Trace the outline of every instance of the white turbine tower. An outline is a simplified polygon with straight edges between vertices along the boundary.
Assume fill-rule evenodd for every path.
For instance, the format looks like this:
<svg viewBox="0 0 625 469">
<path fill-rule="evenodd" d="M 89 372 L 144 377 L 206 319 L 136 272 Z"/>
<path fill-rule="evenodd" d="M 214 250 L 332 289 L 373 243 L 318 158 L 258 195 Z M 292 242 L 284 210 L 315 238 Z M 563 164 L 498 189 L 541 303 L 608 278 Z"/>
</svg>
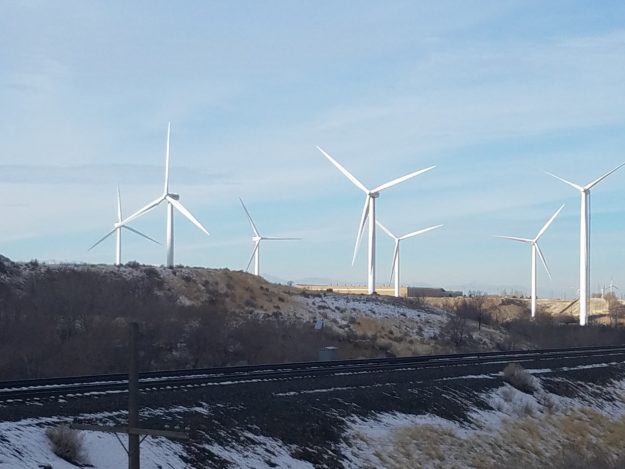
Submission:
<svg viewBox="0 0 625 469">
<path fill-rule="evenodd" d="M 244 210 L 251 225 L 254 235 L 252 238 L 254 244 L 254 248 L 251 256 L 246 268 L 246 271 L 248 271 L 253 259 L 254 261 L 254 274 L 259 277 L 260 273 L 260 243 L 265 240 L 278 241 L 295 240 L 299 240 L 302 238 L 274 237 L 261 236 L 249 212 L 246 207 L 241 198 L 239 199 Z"/>
<path fill-rule="evenodd" d="M 564 203 L 540 230 L 536 237 L 532 239 L 507 236 L 497 236 L 498 238 L 502 238 L 527 243 L 531 245 L 531 317 L 534 318 L 536 313 L 536 294 L 537 286 L 536 263 L 536 255 L 538 254 L 550 279 L 552 278 L 543 254 L 538 245 L 538 241 L 564 207 Z"/>
<path fill-rule="evenodd" d="M 566 180 L 554 174 L 546 172 L 551 176 L 578 190 L 581 196 L 580 219 L 580 291 L 579 295 L 580 317 L 580 325 L 585 326 L 588 320 L 588 315 L 590 303 L 590 239 L 589 235 L 590 209 L 590 190 L 601 181 L 625 165 L 624 162 L 615 168 L 588 184 L 584 186 L 579 185 Z"/>
<path fill-rule="evenodd" d="M 439 225 L 433 226 L 398 237 L 396 236 L 380 222 L 376 221 L 377 225 L 391 237 L 395 242 L 392 267 L 391 270 L 391 281 L 394 277 L 394 295 L 399 298 L 400 294 L 400 253 L 400 242 L 405 239 L 413 237 L 441 227 L 444 225 Z"/>
<path fill-rule="evenodd" d="M 207 235 L 209 235 L 208 231 L 201 224 L 179 201 L 179 194 L 170 192 L 169 189 L 169 173 L 170 151 L 170 139 L 171 127 L 169 122 L 167 131 L 166 154 L 165 179 L 163 194 L 159 197 L 128 217 L 122 222 L 125 224 L 145 214 L 165 201 L 167 205 L 166 236 L 166 247 L 167 251 L 166 260 L 166 267 L 174 267 L 174 208 L 178 211 Z"/>
<path fill-rule="evenodd" d="M 371 294 L 375 292 L 375 228 L 376 224 L 375 207 L 375 202 L 382 191 L 423 173 L 431 170 L 436 167 L 433 166 L 414 172 L 393 180 L 372 189 L 369 189 L 350 173 L 325 151 L 317 146 L 320 152 L 342 173 L 357 187 L 365 193 L 365 202 L 358 230 L 352 262 L 354 264 L 357 252 L 365 225 L 368 219 L 369 223 L 368 244 L 368 293 Z"/>
<path fill-rule="evenodd" d="M 117 186 L 117 221 L 114 225 L 114 228 L 89 248 L 91 250 L 101 243 L 114 233 L 116 233 L 115 265 L 117 266 L 121 265 L 122 241 L 122 229 L 126 229 L 135 233 L 157 244 L 161 244 L 159 242 L 131 227 L 124 224 L 122 220 L 122 210 L 119 186 Z"/>
</svg>

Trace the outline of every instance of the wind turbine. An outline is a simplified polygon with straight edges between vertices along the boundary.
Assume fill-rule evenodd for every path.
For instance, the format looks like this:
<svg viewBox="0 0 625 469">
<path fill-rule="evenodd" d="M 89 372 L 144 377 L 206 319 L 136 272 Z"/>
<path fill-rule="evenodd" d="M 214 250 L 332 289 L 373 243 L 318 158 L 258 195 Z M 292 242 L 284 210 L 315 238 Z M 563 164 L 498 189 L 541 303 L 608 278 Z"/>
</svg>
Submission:
<svg viewBox="0 0 625 469">
<path fill-rule="evenodd" d="M 495 237 L 527 243 L 531 245 L 531 317 L 534 318 L 536 313 L 536 292 L 537 288 L 536 261 L 536 255 L 538 254 L 550 279 L 552 278 L 543 254 L 538 244 L 538 241 L 564 207 L 564 203 L 554 214 L 541 229 L 538 233 L 535 238 L 531 239 L 507 236 L 497 236 Z"/>
<path fill-rule="evenodd" d="M 590 301 L 590 244 L 589 233 L 590 211 L 590 190 L 601 181 L 625 165 L 624 162 L 595 180 L 584 186 L 573 183 L 549 172 L 547 174 L 557 179 L 578 190 L 581 196 L 580 219 L 580 293 L 579 299 L 580 313 L 580 325 L 584 326 L 587 324 Z"/>
<path fill-rule="evenodd" d="M 122 229 L 126 229 L 135 233 L 157 244 L 161 244 L 159 242 L 135 229 L 125 224 L 122 220 L 122 213 L 121 200 L 119 186 L 117 186 L 117 221 L 114 225 L 114 228 L 89 248 L 88 250 L 91 250 L 101 243 L 114 233 L 116 233 L 116 238 L 115 265 L 117 266 L 121 265 L 121 254 L 122 248 L 121 249 Z"/>
<path fill-rule="evenodd" d="M 392 180 L 373 189 L 369 189 L 350 173 L 324 150 L 317 145 L 318 150 L 342 173 L 357 187 L 365 193 L 365 202 L 357 234 L 352 263 L 354 264 L 358 249 L 367 219 L 369 220 L 368 247 L 368 293 L 371 294 L 375 292 L 375 228 L 376 224 L 375 211 L 375 202 L 382 191 L 435 168 L 435 165 Z"/>
<path fill-rule="evenodd" d="M 174 267 L 174 208 L 207 235 L 209 235 L 208 231 L 201 224 L 179 201 L 179 194 L 170 192 L 169 187 L 170 138 L 171 126 L 168 122 L 167 132 L 165 176 L 164 189 L 162 195 L 125 219 L 123 222 L 125 224 L 145 214 L 165 201 L 167 205 L 166 234 L 166 247 L 167 251 L 166 260 L 166 267 Z"/>
<path fill-rule="evenodd" d="M 254 242 L 254 248 L 251 256 L 246 268 L 246 271 L 248 271 L 253 259 L 255 261 L 254 274 L 259 277 L 260 274 L 260 245 L 261 241 L 268 240 L 276 241 L 293 240 L 300 240 L 301 238 L 272 237 L 261 236 L 249 212 L 246 207 L 241 198 L 239 198 L 242 206 L 250 222 L 254 235 L 251 240 Z"/>
<path fill-rule="evenodd" d="M 380 222 L 376 221 L 377 225 L 395 241 L 393 260 L 391 271 L 391 281 L 394 277 L 395 282 L 394 285 L 394 293 L 396 297 L 400 297 L 400 268 L 399 266 L 400 262 L 399 255 L 400 241 L 419 235 L 441 227 L 444 225 L 439 225 L 433 226 L 398 237 L 396 236 Z"/>
</svg>

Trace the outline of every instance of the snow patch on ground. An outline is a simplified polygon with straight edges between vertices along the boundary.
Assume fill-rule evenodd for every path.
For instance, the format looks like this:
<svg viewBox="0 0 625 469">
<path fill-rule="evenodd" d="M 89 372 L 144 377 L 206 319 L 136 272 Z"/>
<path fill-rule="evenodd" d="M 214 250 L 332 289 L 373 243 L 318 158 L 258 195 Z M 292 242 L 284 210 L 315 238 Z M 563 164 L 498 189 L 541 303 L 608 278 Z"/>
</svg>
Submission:
<svg viewBox="0 0 625 469">
<path fill-rule="evenodd" d="M 56 456 L 53 452 L 46 434 L 46 429 L 67 422 L 59 419 L 51 418 L 40 418 L 36 419 L 28 419 L 17 422 L 0 422 L 0 468 L 5 469 L 30 468 L 48 464 L 55 469 L 75 469 L 76 466 Z M 118 469 L 127 466 L 127 454 L 115 436 L 109 433 L 81 432 L 87 462 L 97 469 Z M 147 438 L 141 445 L 141 467 L 146 469 L 169 468 L 181 468 L 186 466 L 180 456 L 183 452 L 182 447 L 177 443 L 161 438 Z M 126 445 L 127 437 L 124 435 L 119 436 Z"/>
<path fill-rule="evenodd" d="M 273 468 L 278 467 L 283 468 L 304 469 L 315 468 L 312 464 L 292 457 L 290 453 L 290 449 L 280 441 L 275 439 L 253 434 L 249 432 L 243 432 L 241 436 L 247 440 L 244 446 L 237 445 L 228 447 L 215 445 L 206 445 L 212 452 L 229 462 L 236 468 L 247 469 L 254 469 Z"/>
<path fill-rule="evenodd" d="M 351 295 L 342 295 L 326 293 L 319 296 L 301 297 L 302 310 L 309 312 L 309 320 L 322 318 L 327 322 L 335 323 L 339 326 L 353 325 L 356 320 L 366 318 L 378 321 L 384 321 L 395 326 L 399 331 L 409 334 L 413 337 L 419 337 L 425 339 L 430 339 L 440 334 L 440 330 L 449 319 L 449 314 L 441 310 L 419 309 L 392 302 L 391 300 Z"/>
<path fill-rule="evenodd" d="M 479 397 L 491 407 L 486 410 L 472 410 L 466 423 L 449 421 L 433 415 L 379 414 L 371 418 L 349 418 L 345 442 L 341 450 L 347 459 L 347 467 L 379 467 L 392 468 L 415 467 L 433 468 L 506 467 L 506 461 L 514 462 L 516 467 L 543 467 L 546 460 L 560 457 L 563 449 L 573 445 L 591 452 L 599 450 L 614 457 L 625 449 L 625 444 L 622 440 L 625 432 L 625 380 L 613 382 L 609 387 L 575 383 L 581 393 L 580 397 L 570 398 L 547 392 L 541 386 L 532 395 L 522 392 L 507 384 Z"/>
</svg>

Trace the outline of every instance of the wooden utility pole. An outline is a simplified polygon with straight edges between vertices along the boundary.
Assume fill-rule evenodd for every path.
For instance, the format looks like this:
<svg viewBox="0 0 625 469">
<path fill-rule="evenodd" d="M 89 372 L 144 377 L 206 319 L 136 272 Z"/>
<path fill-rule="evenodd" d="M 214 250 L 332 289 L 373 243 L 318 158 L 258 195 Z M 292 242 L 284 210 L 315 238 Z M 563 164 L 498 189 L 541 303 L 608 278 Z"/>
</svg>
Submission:
<svg viewBox="0 0 625 469">
<path fill-rule="evenodd" d="M 139 419 L 138 396 L 139 392 L 138 379 L 138 349 L 137 345 L 138 339 L 138 323 L 132 322 L 129 326 L 129 339 L 130 351 L 128 387 L 129 391 L 128 396 L 128 428 L 139 428 Z M 128 447 L 129 469 L 140 469 L 140 443 L 138 434 L 128 433 Z"/>
<path fill-rule="evenodd" d="M 103 432 L 128 435 L 128 445 L 127 449 L 119 439 L 120 442 L 128 454 L 128 469 L 140 469 L 140 443 L 148 436 L 159 436 L 174 439 L 188 439 L 185 433 L 152 429 L 140 428 L 139 423 L 139 384 L 138 361 L 138 335 L 139 327 L 136 322 L 129 323 L 129 356 L 128 397 L 128 426 L 105 426 L 89 424 L 71 424 L 70 428 L 81 430 Z M 143 435 L 143 439 L 139 437 Z"/>
</svg>

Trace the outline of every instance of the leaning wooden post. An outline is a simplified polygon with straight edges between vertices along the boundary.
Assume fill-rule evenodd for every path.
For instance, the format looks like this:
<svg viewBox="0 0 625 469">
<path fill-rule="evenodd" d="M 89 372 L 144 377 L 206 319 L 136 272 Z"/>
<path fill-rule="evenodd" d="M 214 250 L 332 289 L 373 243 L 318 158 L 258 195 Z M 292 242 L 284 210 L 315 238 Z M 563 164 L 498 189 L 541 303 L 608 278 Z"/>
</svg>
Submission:
<svg viewBox="0 0 625 469">
<path fill-rule="evenodd" d="M 76 430 L 82 430 L 104 432 L 118 434 L 128 434 L 128 449 L 123 445 L 122 441 L 118 438 L 128 455 L 128 465 L 129 469 L 140 469 L 140 444 L 147 436 L 160 437 L 185 440 L 189 438 L 185 433 L 172 431 L 142 428 L 139 427 L 139 407 L 138 403 L 139 389 L 138 360 L 138 324 L 134 322 L 129 324 L 129 365 L 128 388 L 128 424 L 125 426 L 105 426 L 94 424 L 86 424 L 74 423 L 69 426 Z"/>
<path fill-rule="evenodd" d="M 129 352 L 130 357 L 129 362 L 129 382 L 128 405 L 128 428 L 139 428 L 139 415 L 138 396 L 139 392 L 138 367 L 138 331 L 139 327 L 136 322 L 130 323 Z M 128 433 L 128 443 L 129 469 L 140 469 L 140 434 Z"/>
</svg>

